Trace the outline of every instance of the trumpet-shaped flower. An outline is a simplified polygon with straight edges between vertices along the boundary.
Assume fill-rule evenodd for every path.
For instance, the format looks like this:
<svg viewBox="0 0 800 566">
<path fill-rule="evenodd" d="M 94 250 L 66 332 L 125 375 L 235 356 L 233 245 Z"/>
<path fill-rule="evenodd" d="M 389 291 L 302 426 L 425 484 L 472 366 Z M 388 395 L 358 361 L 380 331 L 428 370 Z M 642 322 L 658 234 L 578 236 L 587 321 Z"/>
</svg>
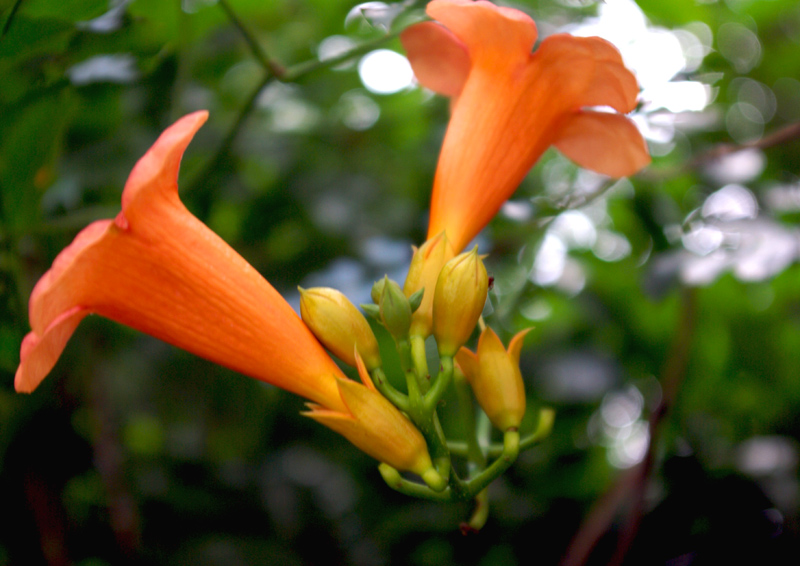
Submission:
<svg viewBox="0 0 800 566">
<path fill-rule="evenodd" d="M 650 162 L 646 144 L 633 123 L 620 113 L 628 113 L 635 108 L 638 88 L 633 74 L 624 67 L 620 54 L 611 44 L 597 37 L 583 38 L 560 34 L 547 37 L 532 54 L 537 32 L 534 21 L 518 10 L 500 7 L 483 0 L 434 0 L 427 5 L 427 12 L 436 22 L 424 22 L 410 27 L 400 36 L 418 80 L 426 87 L 452 98 L 452 113 L 441 151 L 432 194 L 428 239 L 444 231 L 457 253 L 490 221 L 541 155 L 552 145 L 579 165 L 616 178 L 632 174 Z M 591 107 L 605 106 L 617 112 L 590 111 Z"/>
<path fill-rule="evenodd" d="M 96 313 L 156 337 L 219 364 L 283 388 L 328 407 L 344 409 L 335 377 L 343 374 L 280 294 L 247 262 L 186 209 L 178 197 L 177 178 L 181 157 L 198 128 L 208 119 L 205 111 L 186 116 L 167 129 L 134 168 L 122 194 L 122 210 L 114 220 L 99 220 L 85 228 L 57 258 L 32 291 L 29 308 L 32 331 L 24 338 L 14 387 L 21 392 L 31 392 L 51 370 L 79 322 L 89 313 Z"/>
<path fill-rule="evenodd" d="M 370 387 L 348 380 L 290 306 L 255 269 L 185 208 L 178 196 L 177 178 L 181 157 L 198 128 L 208 119 L 205 111 L 186 116 L 167 129 L 134 168 L 122 194 L 122 210 L 115 220 L 98 221 L 86 227 L 58 257 L 34 288 L 30 301 L 31 332 L 24 338 L 14 387 L 21 392 L 32 392 L 51 370 L 80 321 L 93 312 L 151 335 L 224 366 L 275 385 L 313 401 L 317 411 L 329 412 L 349 421 L 346 435 L 358 448 L 402 470 L 426 470 L 427 449 L 419 433 L 396 408 Z M 401 423 L 388 426 L 402 432 L 381 445 L 384 430 L 375 422 Z M 322 416 L 316 419 L 338 431 L 343 428 Z"/>
<path fill-rule="evenodd" d="M 456 356 L 456 362 L 469 382 L 478 401 L 494 426 L 503 431 L 519 427 L 526 410 L 526 398 L 519 365 L 519 359 L 524 337 L 530 329 L 523 330 L 513 337 L 507 352 L 498 336 L 491 328 L 487 327 L 480 336 L 476 354 L 462 347 Z"/>
</svg>

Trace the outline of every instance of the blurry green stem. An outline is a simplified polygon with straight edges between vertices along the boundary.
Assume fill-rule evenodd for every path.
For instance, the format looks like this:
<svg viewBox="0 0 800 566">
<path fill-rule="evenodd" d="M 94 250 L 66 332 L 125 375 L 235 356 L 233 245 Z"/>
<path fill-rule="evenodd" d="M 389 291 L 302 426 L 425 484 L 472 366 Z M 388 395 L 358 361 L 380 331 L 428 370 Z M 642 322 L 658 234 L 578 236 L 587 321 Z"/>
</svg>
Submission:
<svg viewBox="0 0 800 566">
<path fill-rule="evenodd" d="M 539 422 L 535 431 L 520 440 L 520 451 L 525 450 L 536 444 L 548 436 L 552 430 L 555 416 L 555 411 L 549 408 L 545 408 L 540 411 Z M 462 441 L 452 441 L 448 443 L 448 448 L 453 455 L 471 458 L 471 452 L 470 443 Z M 499 457 L 503 451 L 503 446 L 498 444 L 491 444 L 486 447 L 485 451 L 487 456 L 493 458 Z M 477 449 L 483 454 L 479 446 Z"/>
<path fill-rule="evenodd" d="M 267 54 L 250 31 L 239 18 L 233 10 L 227 0 L 218 0 L 219 4 L 233 24 L 245 40 L 254 56 L 265 70 L 271 75 L 277 78 L 281 78 L 285 74 L 285 70 L 279 63 L 272 59 Z"/>
<path fill-rule="evenodd" d="M 519 454 L 520 442 L 519 434 L 518 430 L 508 429 L 504 435 L 503 451 L 500 457 L 499 457 L 480 474 L 467 482 L 468 492 L 472 498 L 483 490 L 493 481 L 513 464 Z"/>
<path fill-rule="evenodd" d="M 23 0 L 16 0 L 9 12 L 8 16 L 5 21 L 3 25 L 2 31 L 0 31 L 0 41 L 5 37 L 18 10 L 21 5 Z"/>
<path fill-rule="evenodd" d="M 466 524 L 462 524 L 461 529 L 463 534 L 480 531 L 485 525 L 488 518 L 489 510 L 489 505 L 488 488 L 485 488 L 475 496 L 475 507 L 472 515 Z"/>
<path fill-rule="evenodd" d="M 226 0 L 220 0 L 221 6 L 233 23 L 244 37 L 256 58 L 265 70 L 265 75 L 250 95 L 240 110 L 236 120 L 231 127 L 215 153 L 208 163 L 192 180 L 189 184 L 189 191 L 205 182 L 213 171 L 217 169 L 220 162 L 228 152 L 244 123 L 254 109 L 261 91 L 274 79 L 284 82 L 293 82 L 306 75 L 318 70 L 334 66 L 371 51 L 382 44 L 398 36 L 400 31 L 390 33 L 363 43 L 340 55 L 323 60 L 315 59 L 300 63 L 289 68 L 285 68 L 279 63 L 268 56 L 231 8 Z"/>
<path fill-rule="evenodd" d="M 379 466 L 379 470 L 384 480 L 388 486 L 403 494 L 420 498 L 443 502 L 452 501 L 452 496 L 451 491 L 446 488 L 440 492 L 436 492 L 424 485 L 404 479 L 397 470 L 382 462 Z"/>
<path fill-rule="evenodd" d="M 409 396 L 409 406 L 406 412 L 425 438 L 437 471 L 445 478 L 450 476 L 450 456 L 445 437 L 435 409 L 427 406 L 426 399 L 421 392 L 421 383 L 422 379 L 418 372 L 412 354 L 409 339 L 402 339 L 396 341 L 400 362 L 406 378 Z"/>
<path fill-rule="evenodd" d="M 353 48 L 339 55 L 322 60 L 316 59 L 309 60 L 289 67 L 279 78 L 282 82 L 293 82 L 299 78 L 321 69 L 336 66 L 353 58 L 367 53 L 392 39 L 396 38 L 400 33 L 399 31 L 390 33 L 360 44 Z"/>
<path fill-rule="evenodd" d="M 426 393 L 428 390 L 430 375 L 427 360 L 425 345 L 425 337 L 417 335 L 410 336 L 411 352 L 414 366 L 421 379 L 420 384 L 422 392 Z"/>
<path fill-rule="evenodd" d="M 214 155 L 202 170 L 192 180 L 189 184 L 189 191 L 204 183 L 217 168 L 219 164 L 228 152 L 239 132 L 255 106 L 261 92 L 273 79 L 272 75 L 266 74 L 258 85 L 252 92 L 239 112 L 237 118 L 228 131 Z"/>
<path fill-rule="evenodd" d="M 408 390 L 408 394 L 411 406 L 413 418 L 417 418 L 413 413 L 420 406 L 422 397 L 420 389 L 420 378 L 417 373 L 415 367 L 411 353 L 410 343 L 407 339 L 396 340 L 397 350 L 399 355 L 401 367 L 404 373 Z"/>
<path fill-rule="evenodd" d="M 423 401 L 425 411 L 431 412 L 435 410 L 440 400 L 452 381 L 454 369 L 452 356 L 443 356 L 440 360 L 441 370 L 438 374 L 434 383 L 430 390 L 425 395 Z"/>
<path fill-rule="evenodd" d="M 451 452 L 468 458 L 469 472 L 471 474 L 478 469 L 482 469 L 486 464 L 486 458 L 477 441 L 476 434 L 476 425 L 474 405 L 470 388 L 464 377 L 457 370 L 454 380 L 459 409 L 466 434 L 466 442 L 456 443 L 448 442 L 448 447 Z M 456 450 L 456 444 L 460 449 L 463 445 L 463 450 Z"/>
</svg>

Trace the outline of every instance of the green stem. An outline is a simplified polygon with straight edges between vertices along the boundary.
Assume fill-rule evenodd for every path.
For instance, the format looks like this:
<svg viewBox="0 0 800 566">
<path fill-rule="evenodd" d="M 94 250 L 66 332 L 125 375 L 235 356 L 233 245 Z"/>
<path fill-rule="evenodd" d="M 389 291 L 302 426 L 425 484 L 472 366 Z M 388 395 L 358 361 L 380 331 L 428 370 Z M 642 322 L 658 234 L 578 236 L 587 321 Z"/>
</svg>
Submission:
<svg viewBox="0 0 800 566">
<path fill-rule="evenodd" d="M 431 415 L 432 426 L 433 430 L 431 434 L 426 436 L 426 440 L 436 469 L 445 479 L 451 477 L 451 459 L 445 436 L 438 417 L 438 414 L 434 411 Z"/>
<path fill-rule="evenodd" d="M 461 527 L 462 533 L 467 534 L 471 532 L 475 533 L 481 530 L 488 520 L 489 508 L 489 504 L 488 489 L 484 489 L 475 496 L 475 507 L 469 521 Z"/>
<path fill-rule="evenodd" d="M 463 376 L 456 372 L 454 380 L 459 409 L 461 414 L 461 418 L 466 432 L 466 442 L 458 443 L 463 446 L 463 452 L 458 452 L 455 448 L 456 443 L 448 443 L 448 447 L 451 453 L 458 453 L 458 455 L 467 457 L 471 468 L 470 473 L 474 472 L 477 469 L 482 469 L 486 464 L 486 458 L 477 441 L 476 434 L 476 425 L 474 404 L 470 388 Z"/>
<path fill-rule="evenodd" d="M 390 384 L 381 368 L 376 368 L 369 374 L 377 390 L 394 405 L 402 411 L 408 412 L 409 408 L 409 398 L 405 395 L 396 389 Z"/>
<path fill-rule="evenodd" d="M 300 63 L 288 68 L 280 77 L 281 82 L 291 82 L 295 81 L 299 78 L 321 69 L 332 67 L 336 66 L 358 56 L 365 54 L 389 41 L 399 36 L 399 31 L 384 35 L 373 40 L 362 43 L 350 50 L 339 55 L 323 60 L 314 59 Z"/>
<path fill-rule="evenodd" d="M 425 342 L 425 336 L 413 335 L 410 338 L 411 350 L 411 354 L 414 366 L 420 378 L 420 387 L 423 394 L 427 393 L 430 386 L 430 374 L 427 361 Z"/>
<path fill-rule="evenodd" d="M 425 410 L 431 412 L 435 410 L 440 400 L 452 381 L 454 369 L 453 364 L 453 358 L 449 356 L 445 356 L 440 359 L 441 369 L 433 385 L 424 397 L 423 402 Z"/>
<path fill-rule="evenodd" d="M 443 431 L 436 412 L 427 408 L 420 390 L 420 380 L 414 362 L 409 339 L 399 339 L 396 343 L 401 365 L 405 375 L 409 393 L 408 397 L 409 401 L 407 414 L 424 436 L 437 471 L 445 478 L 450 477 L 451 469 L 450 456 Z"/>
<path fill-rule="evenodd" d="M 536 444 L 548 436 L 551 432 L 554 421 L 555 412 L 552 409 L 546 408 L 540 411 L 540 419 L 536 430 L 532 433 L 520 440 L 520 451 L 525 450 Z M 449 441 L 447 444 L 451 454 L 456 456 L 465 457 L 470 457 L 470 451 L 469 442 L 461 441 Z M 503 446 L 498 444 L 491 444 L 486 447 L 486 456 L 493 458 L 499 457 L 503 452 Z"/>
<path fill-rule="evenodd" d="M 11 8 L 7 17 L 0 32 L 0 40 L 5 37 L 17 12 L 21 5 L 23 0 L 16 0 Z"/>
<path fill-rule="evenodd" d="M 491 445 L 492 425 L 488 417 L 485 412 L 479 410 L 477 418 L 476 431 L 476 436 L 479 447 L 481 447 L 484 453 L 487 453 L 487 448 Z"/>
<path fill-rule="evenodd" d="M 513 464 L 519 454 L 520 440 L 518 430 L 510 429 L 504 433 L 504 442 L 502 455 L 480 474 L 467 482 L 468 490 L 469 494 L 473 497 L 483 490 L 493 481 Z"/>
<path fill-rule="evenodd" d="M 452 500 L 451 492 L 447 489 L 437 492 L 422 484 L 417 483 L 404 479 L 397 470 L 385 463 L 381 463 L 378 469 L 386 484 L 393 489 L 406 495 L 442 502 L 447 502 Z"/>
<path fill-rule="evenodd" d="M 228 153 L 245 122 L 254 109 L 259 96 L 264 88 L 274 79 L 271 75 L 265 74 L 261 81 L 251 93 L 244 105 L 240 110 L 236 120 L 232 125 L 222 142 L 221 142 L 214 155 L 200 172 L 194 176 L 189 184 L 188 193 L 196 189 L 207 181 L 217 169 L 219 164 Z"/>
<path fill-rule="evenodd" d="M 401 367 L 403 371 L 407 384 L 411 415 L 413 421 L 417 418 L 414 414 L 420 406 L 422 397 L 419 382 L 419 377 L 416 372 L 411 353 L 409 342 L 407 339 L 396 340 L 397 351 L 399 355 Z"/>
<path fill-rule="evenodd" d="M 271 75 L 280 79 L 287 71 L 278 63 L 269 57 L 255 37 L 239 18 L 230 5 L 227 0 L 218 0 L 218 4 L 223 9 L 233 25 L 235 26 L 246 42 L 254 56 L 265 70 Z"/>
<path fill-rule="evenodd" d="M 551 408 L 542 408 L 539 412 L 539 420 L 535 431 L 520 441 L 520 451 L 524 450 L 539 442 L 550 435 L 553 427 L 555 416 L 555 411 Z"/>
</svg>

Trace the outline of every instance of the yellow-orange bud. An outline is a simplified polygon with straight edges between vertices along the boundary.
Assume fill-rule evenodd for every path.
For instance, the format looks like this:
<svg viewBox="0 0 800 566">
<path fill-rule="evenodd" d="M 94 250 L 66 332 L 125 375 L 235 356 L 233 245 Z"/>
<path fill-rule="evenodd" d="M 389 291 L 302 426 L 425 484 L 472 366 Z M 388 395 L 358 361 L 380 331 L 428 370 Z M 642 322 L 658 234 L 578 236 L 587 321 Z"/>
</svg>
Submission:
<svg viewBox="0 0 800 566">
<path fill-rule="evenodd" d="M 506 351 L 500 339 L 492 329 L 487 327 L 481 334 L 476 354 L 462 346 L 455 359 L 471 386 L 478 402 L 494 426 L 502 431 L 518 428 L 524 416 L 526 408 L 526 398 L 519 363 L 519 359 L 524 337 L 530 329 L 524 330 L 515 335 Z"/>
<path fill-rule="evenodd" d="M 432 308 L 435 289 L 438 277 L 443 267 L 454 255 L 453 249 L 449 243 L 444 232 L 428 240 L 420 247 L 416 249 L 411 261 L 408 274 L 403 288 L 404 294 L 409 297 L 419 290 L 424 289 L 422 300 L 417 310 L 413 313 L 410 332 L 411 335 L 427 337 L 432 333 Z"/>
<path fill-rule="evenodd" d="M 378 343 L 370 326 L 363 314 L 340 291 L 330 288 L 320 287 L 308 289 L 299 288 L 301 297 L 300 308 L 303 321 L 326 348 L 348 365 L 355 367 L 356 363 L 354 352 L 357 348 L 369 371 L 381 366 L 381 358 Z"/>
<path fill-rule="evenodd" d="M 453 356 L 469 338 L 476 325 L 484 307 L 488 291 L 488 277 L 487 272 L 476 246 L 472 251 L 463 253 L 450 260 L 442 269 L 439 275 L 435 289 L 432 313 L 433 317 L 433 333 L 441 356 Z"/>
<path fill-rule="evenodd" d="M 433 465 L 424 438 L 417 428 L 393 405 L 376 390 L 359 356 L 357 356 L 357 366 L 363 384 L 341 378 L 337 381 L 342 399 L 347 407 L 348 413 L 330 410 L 314 404 L 309 404 L 310 411 L 306 415 L 344 436 L 359 449 L 376 459 L 402 471 L 410 471 L 421 476 L 430 476 Z"/>
</svg>

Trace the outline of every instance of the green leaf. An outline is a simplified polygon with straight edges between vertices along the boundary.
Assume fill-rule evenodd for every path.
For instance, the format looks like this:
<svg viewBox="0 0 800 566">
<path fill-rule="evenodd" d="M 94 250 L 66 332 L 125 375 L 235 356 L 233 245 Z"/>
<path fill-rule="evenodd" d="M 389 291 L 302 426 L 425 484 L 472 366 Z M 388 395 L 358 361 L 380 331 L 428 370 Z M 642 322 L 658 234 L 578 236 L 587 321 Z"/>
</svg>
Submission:
<svg viewBox="0 0 800 566">
<path fill-rule="evenodd" d="M 11 109 L 8 113 L 9 118 L 0 129 L 0 203 L 4 224 L 13 230 L 20 230 L 34 223 L 38 215 L 38 205 L 41 194 L 52 182 L 55 175 L 55 164 L 64 130 L 72 106 L 69 91 L 62 89 L 58 92 L 44 95 L 19 108 Z"/>
<path fill-rule="evenodd" d="M 108 10 L 108 0 L 26 0 L 22 5 L 19 12 L 34 17 L 50 17 L 74 22 L 88 20 L 101 15 Z"/>
</svg>

